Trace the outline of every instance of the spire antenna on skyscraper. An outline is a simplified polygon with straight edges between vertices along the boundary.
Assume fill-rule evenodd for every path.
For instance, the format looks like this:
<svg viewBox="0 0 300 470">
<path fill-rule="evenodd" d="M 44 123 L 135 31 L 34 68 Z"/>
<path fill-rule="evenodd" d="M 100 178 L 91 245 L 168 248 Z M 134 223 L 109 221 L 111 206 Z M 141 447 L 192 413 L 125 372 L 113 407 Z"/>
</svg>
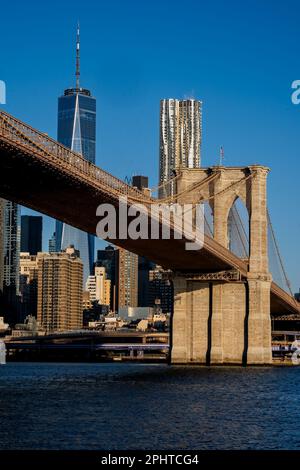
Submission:
<svg viewBox="0 0 300 470">
<path fill-rule="evenodd" d="M 77 27 L 76 46 L 76 75 L 76 89 L 79 90 L 80 80 L 80 26 L 78 21 Z"/>
</svg>

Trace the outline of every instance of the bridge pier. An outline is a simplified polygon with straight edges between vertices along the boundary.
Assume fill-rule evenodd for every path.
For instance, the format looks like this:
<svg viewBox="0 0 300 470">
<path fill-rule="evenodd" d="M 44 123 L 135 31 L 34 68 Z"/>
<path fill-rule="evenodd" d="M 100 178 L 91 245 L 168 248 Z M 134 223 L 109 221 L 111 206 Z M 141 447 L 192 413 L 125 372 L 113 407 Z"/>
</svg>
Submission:
<svg viewBox="0 0 300 470">
<path fill-rule="evenodd" d="M 270 298 L 270 280 L 250 279 L 246 281 L 224 281 L 215 279 L 204 281 L 196 276 L 176 275 L 174 279 L 174 310 L 172 326 L 172 341 L 171 364 L 204 364 L 208 365 L 227 364 L 270 364 L 272 360 L 271 349 Z"/>
<path fill-rule="evenodd" d="M 249 272 L 247 283 L 248 283 L 249 297 L 248 321 L 247 324 L 248 333 L 247 364 L 268 364 L 272 363 L 271 334 L 270 298 L 271 276 L 266 276 L 262 278 L 251 276 Z"/>
<path fill-rule="evenodd" d="M 172 339 L 171 362 L 173 363 L 185 363 L 183 364 L 194 363 L 205 364 L 207 360 L 208 340 L 208 330 L 210 310 L 210 288 L 208 283 L 196 283 L 189 281 L 184 277 L 174 277 L 174 309 L 172 325 Z"/>
</svg>

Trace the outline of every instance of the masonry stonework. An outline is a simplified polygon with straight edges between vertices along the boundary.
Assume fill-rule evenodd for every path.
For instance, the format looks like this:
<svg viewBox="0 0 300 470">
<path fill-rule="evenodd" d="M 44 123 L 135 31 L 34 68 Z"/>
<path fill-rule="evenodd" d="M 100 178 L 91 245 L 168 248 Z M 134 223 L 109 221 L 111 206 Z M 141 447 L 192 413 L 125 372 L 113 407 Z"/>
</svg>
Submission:
<svg viewBox="0 0 300 470">
<path fill-rule="evenodd" d="M 208 200 L 213 216 L 214 239 L 225 248 L 229 247 L 228 232 L 228 214 L 237 197 L 244 202 L 249 214 L 249 255 L 247 276 L 238 280 L 215 280 L 207 281 L 197 279 L 197 274 L 176 273 L 174 277 L 174 310 L 172 330 L 172 346 L 171 363 L 200 364 L 267 364 L 272 363 L 271 344 L 270 297 L 271 278 L 268 265 L 266 183 L 268 168 L 257 165 L 241 168 L 214 167 L 210 169 L 185 169 L 180 171 L 177 180 L 177 193 L 181 194 L 184 190 L 207 178 L 211 174 L 217 173 L 207 186 L 202 186 L 200 190 L 195 189 L 178 198 L 176 202 L 187 203 L 196 203 L 203 199 Z"/>
</svg>

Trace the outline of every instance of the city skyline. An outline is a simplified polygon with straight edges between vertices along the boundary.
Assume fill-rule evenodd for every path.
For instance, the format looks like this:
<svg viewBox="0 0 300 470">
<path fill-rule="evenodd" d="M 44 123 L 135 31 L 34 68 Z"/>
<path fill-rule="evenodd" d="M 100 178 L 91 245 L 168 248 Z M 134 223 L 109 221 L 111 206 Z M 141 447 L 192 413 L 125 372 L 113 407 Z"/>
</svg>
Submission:
<svg viewBox="0 0 300 470">
<path fill-rule="evenodd" d="M 296 2 L 279 6 L 267 1 L 262 6 L 258 1 L 239 6 L 238 2 L 231 2 L 235 8 L 227 12 L 223 3 L 218 1 L 219 16 L 215 14 L 216 8 L 188 1 L 189 26 L 185 29 L 191 48 L 185 51 L 173 35 L 173 48 L 168 37 L 169 26 L 165 32 L 161 26 L 171 17 L 175 26 L 181 25 L 182 17 L 179 2 L 174 2 L 171 12 L 166 2 L 138 7 L 135 1 L 126 7 L 127 22 L 123 22 L 126 8 L 119 1 L 117 12 L 103 2 L 93 6 L 93 19 L 82 11 L 79 18 L 84 36 L 84 72 L 86 84 L 92 89 L 100 104 L 101 113 L 96 134 L 102 137 L 97 149 L 97 164 L 123 178 L 131 167 L 133 172 L 150 175 L 150 187 L 156 184 L 158 169 L 158 131 L 159 99 L 166 97 L 184 98 L 191 95 L 203 102 L 203 132 L 202 165 L 207 166 L 218 163 L 218 146 L 223 145 L 226 165 L 236 165 L 260 162 L 271 167 L 272 171 L 269 180 L 270 209 L 288 271 L 295 292 L 299 283 L 295 256 L 297 252 L 299 223 L 296 217 L 290 222 L 290 215 L 297 212 L 297 197 L 289 197 L 297 190 L 298 146 L 300 107 L 293 105 L 290 98 L 292 81 L 299 78 L 300 70 L 297 61 L 297 12 L 299 8 Z M 59 22 L 58 9 L 53 8 L 44 21 L 29 28 L 35 20 L 31 10 L 27 10 L 20 8 L 15 19 L 18 33 L 13 39 L 5 24 L 0 34 L 4 49 L 2 77 L 7 85 L 7 101 L 6 110 L 55 137 L 55 105 L 57 93 L 64 88 L 66 77 L 72 77 L 73 57 L 69 57 L 73 42 L 72 32 L 78 19 L 76 9 L 69 15 L 63 27 Z M 142 30 L 137 24 L 138 44 L 130 28 L 132 11 L 135 10 L 134 22 L 147 14 L 148 19 Z M 184 54 L 186 59 L 196 58 L 188 72 L 178 66 L 175 59 Z M 26 46 L 32 51 L 32 62 L 28 60 L 20 40 L 21 35 L 26 36 Z M 44 244 L 54 231 L 48 221 L 45 225 Z M 296 166 L 293 175 L 282 170 L 283 163 Z M 56 67 L 50 68 L 48 54 L 39 55 L 42 48 L 45 53 L 51 51 L 51 64 L 56 63 Z M 55 42 L 49 32 L 57 22 Z M 11 5 L 4 6 L 4 14 L 10 15 Z M 152 47 L 158 43 L 161 47 L 153 56 Z M 240 44 L 232 44 L 237 34 L 240 38 Z M 268 20 L 268 10 L 272 8 L 272 20 Z M 153 25 L 158 35 L 153 39 Z M 10 59 L 19 52 L 17 61 Z M 120 138 L 113 139 L 117 129 Z M 136 168 L 132 168 L 131 161 L 136 161 Z M 196 27 L 200 17 L 201 28 Z M 28 117 L 29 102 L 32 111 Z M 116 15 L 113 24 L 109 19 Z M 42 39 L 36 42 L 36 34 Z M 138 119 L 142 115 L 148 119 Z"/>
<path fill-rule="evenodd" d="M 298 175 L 300 171 L 299 125 L 300 121 L 299 0 L 279 2 L 272 0 L 185 0 L 124 0 L 104 1 L 54 0 L 50 2 L 6 2 L 1 6 L 0 129 L 0 409 L 0 454 L 3 464 L 45 463 L 118 465 L 133 468 L 143 465 L 203 465 L 207 458 L 224 464 L 224 457 L 244 462 L 277 456 L 283 461 L 299 452 L 300 282 L 299 266 Z"/>
</svg>

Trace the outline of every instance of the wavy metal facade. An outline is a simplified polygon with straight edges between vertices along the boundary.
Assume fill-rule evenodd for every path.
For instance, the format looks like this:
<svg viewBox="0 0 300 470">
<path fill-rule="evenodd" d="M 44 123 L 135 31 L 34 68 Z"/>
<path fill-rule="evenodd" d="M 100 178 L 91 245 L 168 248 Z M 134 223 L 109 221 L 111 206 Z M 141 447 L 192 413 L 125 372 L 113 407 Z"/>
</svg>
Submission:
<svg viewBox="0 0 300 470">
<path fill-rule="evenodd" d="M 201 160 L 202 108 L 202 102 L 194 99 L 181 100 L 175 99 L 163 99 L 160 103 L 160 150 L 159 173 L 159 183 L 162 184 L 166 182 L 174 176 L 173 170 L 180 168 L 200 168 Z M 161 191 L 161 197 L 165 196 L 164 191 Z"/>
</svg>

